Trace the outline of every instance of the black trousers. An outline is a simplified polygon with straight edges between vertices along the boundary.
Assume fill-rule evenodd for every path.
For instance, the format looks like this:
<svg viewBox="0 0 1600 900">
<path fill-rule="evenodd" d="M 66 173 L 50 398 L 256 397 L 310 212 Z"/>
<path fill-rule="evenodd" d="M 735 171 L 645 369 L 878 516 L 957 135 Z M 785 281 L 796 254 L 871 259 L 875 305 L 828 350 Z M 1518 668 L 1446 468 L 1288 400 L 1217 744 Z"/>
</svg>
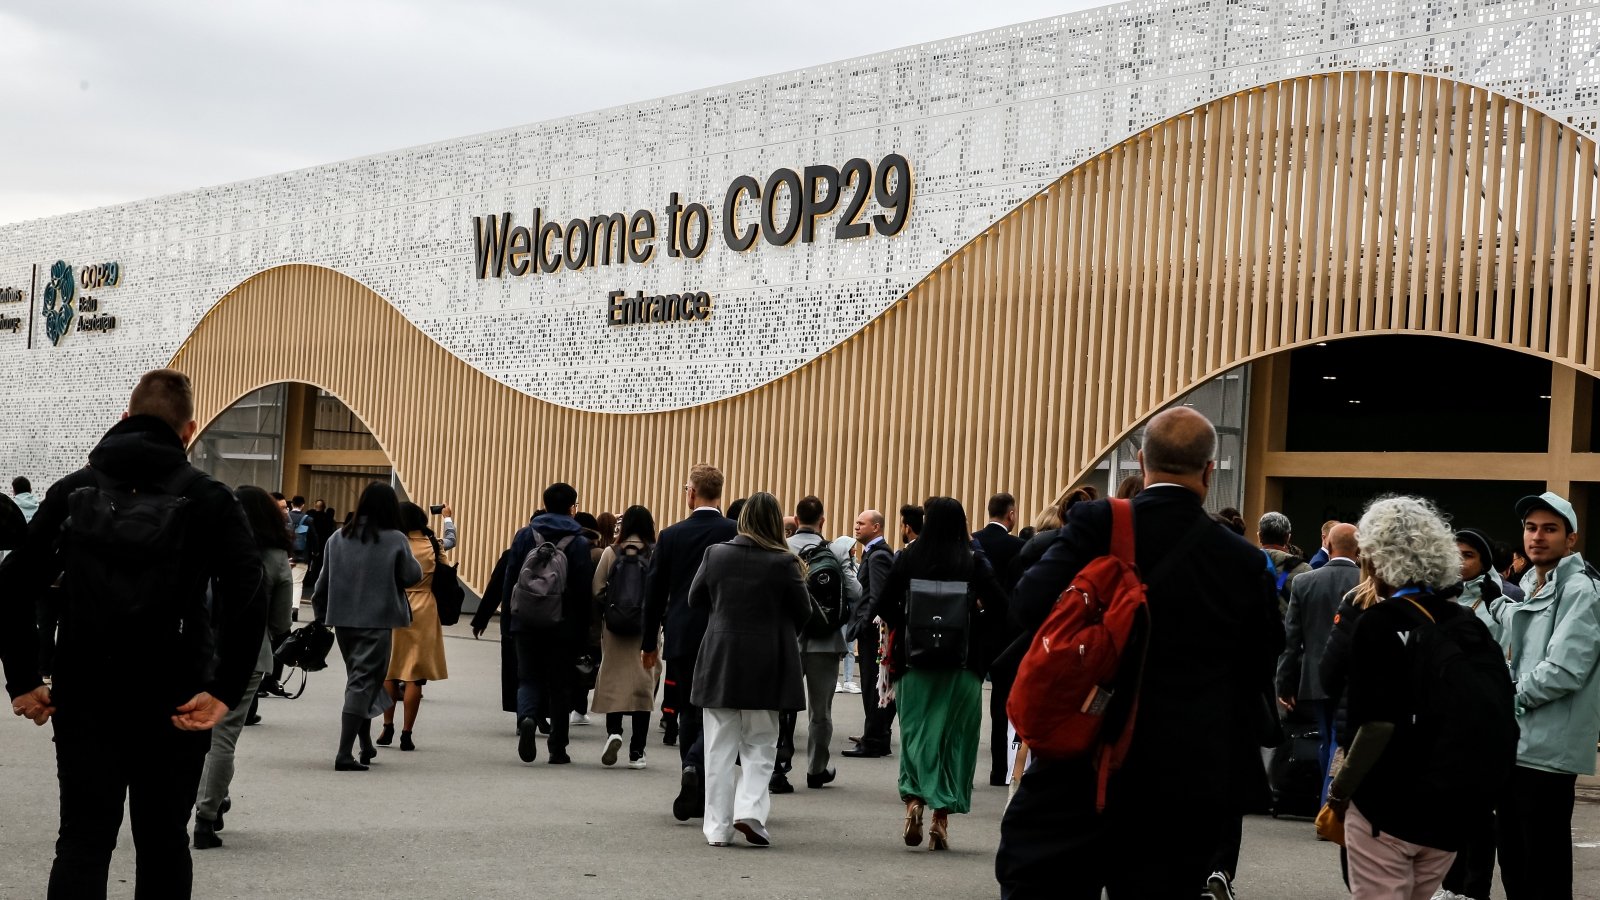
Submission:
<svg viewBox="0 0 1600 900">
<path fill-rule="evenodd" d="M 696 659 L 688 657 L 666 659 L 665 678 L 674 686 L 678 728 L 678 747 L 683 767 L 694 767 L 697 772 L 703 772 L 703 710 L 690 702 Z"/>
<path fill-rule="evenodd" d="M 792 761 L 795 750 L 795 734 L 798 718 L 798 711 L 779 711 L 779 733 L 776 748 L 777 753 L 774 771 L 780 774 L 787 775 L 792 769 Z"/>
<path fill-rule="evenodd" d="M 1478 900 L 1486 900 L 1490 897 L 1494 881 L 1495 845 L 1496 840 L 1494 815 L 1492 811 L 1486 811 L 1482 819 L 1475 825 L 1463 846 L 1458 850 L 1456 859 L 1441 885 L 1445 889 Z"/>
<path fill-rule="evenodd" d="M 532 718 L 536 721 L 542 714 L 549 716 L 550 730 L 547 746 L 552 754 L 564 752 L 568 744 L 569 722 L 567 713 L 575 671 L 570 653 L 565 653 L 557 637 L 542 631 L 520 631 L 512 635 L 516 648 L 518 681 L 517 706 L 519 720 Z"/>
<path fill-rule="evenodd" d="M 865 718 L 861 744 L 862 749 L 872 750 L 889 753 L 896 708 L 892 702 L 887 708 L 880 708 L 878 690 L 879 668 L 877 660 L 880 647 L 880 635 L 876 626 L 866 625 L 858 636 L 860 655 L 859 659 L 861 694 Z"/>
<path fill-rule="evenodd" d="M 1574 810 L 1576 775 L 1549 773 L 1517 765 L 1513 770 L 1497 807 L 1496 834 L 1503 883 L 1509 900 L 1550 900 L 1572 897 L 1573 867 L 1571 824 Z"/>
<path fill-rule="evenodd" d="M 998 666 L 990 671 L 991 684 L 990 705 L 991 727 L 991 782 L 1004 782 L 1010 767 L 1010 748 L 1006 707 L 1016 673 L 1016 669 L 1008 666 Z"/>
<path fill-rule="evenodd" d="M 165 714 L 157 713 L 136 718 L 96 715 L 88 722 L 66 712 L 55 717 L 55 737 L 60 795 L 60 827 L 49 885 L 50 900 L 93 900 L 106 897 L 109 862 L 116 845 L 126 801 L 136 853 L 136 899 L 190 898 L 193 877 L 186 830 L 211 738 L 211 732 L 184 732 L 173 727 Z M 106 745 L 108 734 L 117 736 L 115 747 Z"/>
<path fill-rule="evenodd" d="M 645 753 L 651 715 L 650 712 L 641 711 L 629 713 L 606 713 L 606 730 L 608 735 L 619 735 L 623 733 L 624 718 L 631 718 L 632 726 L 629 746 L 630 760 L 637 759 Z"/>
<path fill-rule="evenodd" d="M 1095 811 L 1096 777 L 1086 761 L 1035 764 L 1025 775 L 1003 818 L 995 869 L 1003 900 L 1100 900 L 1103 888 L 1111 900 L 1192 897 L 1203 887 L 1217 853 L 1226 816 L 1220 804 L 1186 805 L 1177 813 L 1171 803 L 1150 794 L 1116 794 L 1104 815 Z M 1172 822 L 1175 814 L 1183 820 L 1183 837 L 1152 850 L 1150 838 Z M 1129 787 L 1150 781 L 1125 768 L 1118 780 Z"/>
</svg>

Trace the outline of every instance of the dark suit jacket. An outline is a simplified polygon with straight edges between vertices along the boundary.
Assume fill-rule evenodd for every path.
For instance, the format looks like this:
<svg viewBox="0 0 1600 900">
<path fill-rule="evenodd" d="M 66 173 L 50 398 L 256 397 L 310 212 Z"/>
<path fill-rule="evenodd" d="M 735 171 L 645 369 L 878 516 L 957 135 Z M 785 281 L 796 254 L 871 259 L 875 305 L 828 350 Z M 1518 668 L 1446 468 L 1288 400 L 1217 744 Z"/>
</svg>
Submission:
<svg viewBox="0 0 1600 900">
<path fill-rule="evenodd" d="M 1013 561 L 1025 544 L 1023 540 L 1008 532 L 1000 524 L 990 523 L 982 529 L 973 533 L 972 537 L 982 549 L 988 558 L 993 571 L 1004 587 L 1010 588 L 1014 584 L 1009 578 Z"/>
<path fill-rule="evenodd" d="M 883 594 L 896 556 L 885 539 L 876 542 L 864 550 L 861 563 L 858 568 L 858 581 L 861 587 L 861 600 L 852 612 L 849 637 L 853 639 L 857 637 L 861 628 L 878 615 L 878 600 Z"/>
<path fill-rule="evenodd" d="M 658 631 L 665 626 L 662 656 L 666 658 L 692 660 L 696 657 L 707 626 L 708 612 L 705 608 L 691 609 L 687 603 L 690 587 L 699 568 L 706 548 L 732 539 L 737 533 L 736 523 L 716 510 L 701 510 L 661 532 L 647 571 L 647 585 L 641 648 L 646 652 L 656 652 L 658 644 Z"/>
<path fill-rule="evenodd" d="M 708 547 L 691 585 L 687 601 L 691 609 L 709 617 L 696 663 L 690 700 L 696 707 L 796 711 L 806 708 L 797 632 L 811 614 L 811 603 L 796 555 L 762 548 L 747 537 L 739 536 L 728 542 Z"/>
<path fill-rule="evenodd" d="M 991 523 L 971 536 L 987 557 L 995 578 L 1001 587 L 1010 592 L 1017 580 L 1013 577 L 1013 564 L 1027 542 L 1009 533 L 999 524 Z M 989 669 L 1022 632 L 1008 618 L 991 618 L 991 624 L 985 628 L 981 645 L 985 673 Z M 1014 661 L 1008 656 L 1004 666 L 1008 669 L 1021 660 L 1019 654 Z"/>
<path fill-rule="evenodd" d="M 1278 664 L 1276 691 L 1279 697 L 1292 697 L 1301 700 L 1319 700 L 1328 698 L 1318 674 L 1341 599 L 1360 579 L 1359 566 L 1348 559 L 1329 559 L 1324 566 L 1299 576 L 1292 583 L 1289 605 L 1285 618 L 1286 649 Z"/>
<path fill-rule="evenodd" d="M 1254 808 L 1265 799 L 1266 784 L 1259 744 L 1274 667 L 1284 641 L 1276 598 L 1259 549 L 1212 521 L 1195 493 L 1179 486 L 1156 486 L 1134 498 L 1136 561 L 1147 586 L 1152 633 L 1129 757 L 1113 785 L 1111 801 L 1170 810 L 1208 802 L 1236 810 Z M 1015 622 L 1030 633 L 1038 628 L 1073 577 L 1086 563 L 1109 552 L 1111 522 L 1109 502 L 1104 500 L 1073 505 L 1066 523 L 1042 558 L 1025 573 L 1012 595 Z"/>
</svg>

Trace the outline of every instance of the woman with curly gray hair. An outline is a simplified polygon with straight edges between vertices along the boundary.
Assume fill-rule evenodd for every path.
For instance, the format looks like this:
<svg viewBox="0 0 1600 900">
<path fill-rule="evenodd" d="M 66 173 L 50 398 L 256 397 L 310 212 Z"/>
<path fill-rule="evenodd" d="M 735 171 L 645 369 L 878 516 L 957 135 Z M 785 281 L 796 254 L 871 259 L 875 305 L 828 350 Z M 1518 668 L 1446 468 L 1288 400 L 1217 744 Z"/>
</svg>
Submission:
<svg viewBox="0 0 1600 900">
<path fill-rule="evenodd" d="M 1351 640 L 1348 693 L 1348 725 L 1355 734 L 1344 764 L 1328 792 L 1328 806 L 1343 819 L 1353 898 L 1432 898 L 1473 826 L 1489 811 L 1499 784 L 1462 783 L 1461 771 L 1484 773 L 1496 767 L 1475 764 L 1499 758 L 1492 752 L 1498 716 L 1513 717 L 1508 674 L 1502 696 L 1495 691 L 1494 669 L 1505 669 L 1496 645 L 1481 621 L 1450 599 L 1459 589 L 1461 559 L 1452 530 L 1432 503 L 1416 497 L 1388 496 L 1371 502 L 1358 524 L 1358 539 L 1367 587 L 1379 600 L 1361 616 Z M 1484 744 L 1462 738 L 1452 726 L 1464 720 Z M 1455 655 L 1448 666 L 1437 665 L 1437 650 L 1447 644 Z"/>
</svg>

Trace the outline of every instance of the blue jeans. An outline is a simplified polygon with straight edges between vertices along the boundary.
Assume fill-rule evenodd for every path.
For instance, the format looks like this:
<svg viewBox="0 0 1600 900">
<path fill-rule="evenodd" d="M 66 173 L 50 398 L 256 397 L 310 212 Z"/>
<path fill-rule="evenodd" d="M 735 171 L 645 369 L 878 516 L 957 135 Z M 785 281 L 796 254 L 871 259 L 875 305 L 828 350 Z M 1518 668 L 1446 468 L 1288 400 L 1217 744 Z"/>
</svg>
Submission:
<svg viewBox="0 0 1600 900">
<path fill-rule="evenodd" d="M 1337 706 L 1331 701 L 1323 699 L 1320 700 L 1302 700 L 1299 705 L 1302 710 L 1310 714 L 1317 725 L 1320 737 L 1319 750 L 1319 761 L 1322 780 L 1321 801 L 1325 803 L 1331 782 L 1330 767 L 1335 747 L 1334 725 Z"/>
</svg>

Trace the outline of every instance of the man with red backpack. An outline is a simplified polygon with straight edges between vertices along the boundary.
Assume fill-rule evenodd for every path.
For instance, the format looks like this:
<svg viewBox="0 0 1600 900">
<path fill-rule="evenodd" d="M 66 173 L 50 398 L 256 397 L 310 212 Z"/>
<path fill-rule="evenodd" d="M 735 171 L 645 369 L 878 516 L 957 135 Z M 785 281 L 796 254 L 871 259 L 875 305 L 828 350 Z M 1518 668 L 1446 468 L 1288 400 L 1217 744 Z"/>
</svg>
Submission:
<svg viewBox="0 0 1600 900">
<path fill-rule="evenodd" d="M 1007 900 L 1050 898 L 1133 898 L 1191 896 L 1206 880 L 1228 822 L 1265 799 L 1267 787 L 1259 753 L 1272 713 L 1265 702 L 1284 636 L 1275 594 L 1256 548 L 1211 520 L 1203 505 L 1213 475 L 1217 433 L 1209 421 L 1189 407 L 1179 407 L 1157 415 L 1146 429 L 1140 460 L 1147 487 L 1132 502 L 1134 558 L 1148 599 L 1148 638 L 1125 648 L 1114 682 L 1103 687 L 1107 721 L 1132 713 L 1131 734 L 1121 766 L 1106 782 L 1103 810 L 1099 806 L 1099 753 L 1058 759 L 1036 755 L 1004 817 L 995 873 Z M 1108 500 L 1076 504 L 1048 550 L 1023 576 L 1012 599 L 1012 617 L 1029 634 L 1037 631 L 1081 570 L 1110 551 L 1114 521 Z M 1013 690 L 1012 705 L 1030 701 L 1027 664 Z M 1149 845 L 1152 832 L 1171 836 L 1159 848 Z M 1115 743 L 1121 732 L 1100 737 Z"/>
</svg>

